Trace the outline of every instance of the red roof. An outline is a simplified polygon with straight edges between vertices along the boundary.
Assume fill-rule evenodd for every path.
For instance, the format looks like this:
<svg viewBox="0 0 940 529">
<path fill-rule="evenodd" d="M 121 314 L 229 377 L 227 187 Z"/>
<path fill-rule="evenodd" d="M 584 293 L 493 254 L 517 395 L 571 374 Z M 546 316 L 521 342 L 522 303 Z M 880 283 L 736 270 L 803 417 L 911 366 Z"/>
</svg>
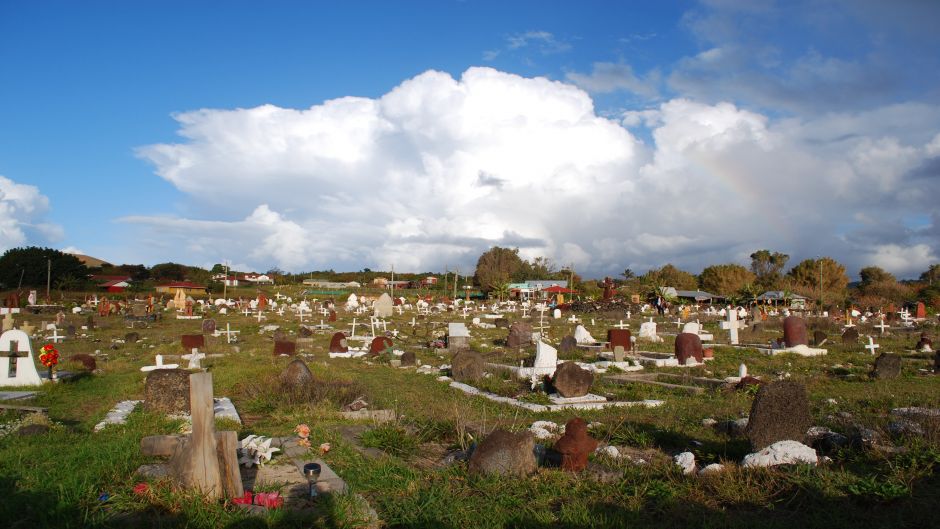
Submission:
<svg viewBox="0 0 940 529">
<path fill-rule="evenodd" d="M 117 279 L 109 281 L 106 282 L 99 285 L 100 287 L 104 288 L 116 286 L 121 283 L 125 283 L 128 282 L 129 278 L 127 279 Z"/>
<path fill-rule="evenodd" d="M 553 285 L 553 286 L 543 289 L 542 288 L 542 292 L 553 293 L 576 293 L 578 291 L 565 288 L 557 285 Z"/>
<path fill-rule="evenodd" d="M 125 275 L 92 275 L 88 276 L 93 280 L 98 281 L 129 281 L 132 279 L 131 276 Z"/>
</svg>

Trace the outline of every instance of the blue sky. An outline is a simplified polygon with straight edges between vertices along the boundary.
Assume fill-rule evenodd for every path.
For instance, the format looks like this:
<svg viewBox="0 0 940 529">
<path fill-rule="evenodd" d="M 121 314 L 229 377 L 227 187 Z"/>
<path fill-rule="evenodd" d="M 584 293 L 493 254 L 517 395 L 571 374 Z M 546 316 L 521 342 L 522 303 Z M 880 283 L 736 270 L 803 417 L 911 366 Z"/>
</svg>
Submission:
<svg viewBox="0 0 940 529">
<path fill-rule="evenodd" d="M 33 244 L 75 249 L 118 263 L 179 261 L 202 266 L 225 260 L 261 271 L 276 265 L 287 270 L 385 268 L 419 271 L 471 266 L 489 244 L 517 245 L 526 256 L 544 255 L 592 276 L 675 263 L 696 273 L 709 263 L 742 262 L 760 247 L 783 251 L 798 259 L 830 254 L 854 273 L 872 263 L 904 276 L 918 275 L 940 254 L 940 215 L 934 200 L 940 168 L 940 88 L 937 50 L 940 3 L 827 0 L 799 2 L 711 0 L 703 2 L 5 2 L 0 5 L 0 177 L 0 249 Z"/>
</svg>

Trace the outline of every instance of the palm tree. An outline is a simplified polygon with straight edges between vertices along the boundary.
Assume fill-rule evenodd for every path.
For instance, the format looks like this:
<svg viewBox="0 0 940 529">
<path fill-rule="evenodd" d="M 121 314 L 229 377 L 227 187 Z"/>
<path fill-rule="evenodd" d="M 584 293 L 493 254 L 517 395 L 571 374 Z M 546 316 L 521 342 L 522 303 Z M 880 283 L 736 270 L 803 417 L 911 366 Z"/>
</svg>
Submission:
<svg viewBox="0 0 940 529">
<path fill-rule="evenodd" d="M 509 283 L 502 283 L 496 284 L 490 294 L 495 294 L 500 302 L 503 301 L 504 297 L 508 298 L 510 294 L 510 287 Z"/>
</svg>

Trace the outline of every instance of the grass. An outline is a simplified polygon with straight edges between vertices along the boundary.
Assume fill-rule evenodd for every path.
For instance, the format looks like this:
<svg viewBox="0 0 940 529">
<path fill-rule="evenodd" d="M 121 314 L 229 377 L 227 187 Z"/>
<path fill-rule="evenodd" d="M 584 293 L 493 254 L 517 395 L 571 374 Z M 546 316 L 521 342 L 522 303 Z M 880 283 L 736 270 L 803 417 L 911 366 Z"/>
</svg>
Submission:
<svg viewBox="0 0 940 529">
<path fill-rule="evenodd" d="M 237 348 L 214 340 L 208 351 L 226 355 L 202 361 L 213 375 L 215 395 L 231 397 L 244 422 L 218 425 L 244 435 L 286 436 L 300 423 L 310 424 L 313 447 L 328 441 L 334 448 L 323 457 L 357 493 L 365 497 L 388 527 L 828 527 L 923 527 L 933 523 L 934 499 L 940 495 L 940 441 L 935 431 L 912 437 L 893 437 L 887 433 L 890 408 L 908 406 L 940 407 L 940 377 L 921 375 L 932 359 L 904 351 L 916 341 L 916 333 L 881 338 L 882 349 L 904 354 L 903 376 L 894 380 L 869 380 L 871 357 L 861 349 L 830 345 L 827 357 L 763 356 L 751 350 L 719 346 L 707 366 L 690 369 L 664 368 L 645 370 L 721 378 L 737 374 L 738 364 L 747 363 L 750 373 L 769 379 L 786 375 L 807 385 L 814 423 L 848 434 L 855 423 L 882 432 L 897 451 L 848 448 L 833 452 L 828 465 L 765 470 L 743 469 L 735 465 L 749 450 L 747 443 L 702 424 L 702 419 L 731 420 L 747 415 L 754 395 L 744 391 L 707 390 L 699 395 L 648 385 L 617 385 L 597 378 L 591 392 L 628 400 L 664 399 L 660 408 L 615 408 L 578 414 L 594 424 L 591 435 L 605 443 L 659 455 L 644 466 L 597 456 L 593 463 L 604 469 L 603 479 L 545 468 L 527 479 L 470 476 L 464 463 L 444 465 L 425 456 L 437 449 L 465 449 L 495 428 L 524 429 L 537 419 L 565 423 L 575 412 L 534 412 L 465 395 L 430 376 L 391 367 L 385 362 L 327 358 L 328 333 L 298 346 L 314 376 L 314 383 L 301 392 L 284 387 L 277 378 L 289 360 L 272 357 L 273 344 L 254 321 L 237 314 L 215 318 L 243 332 Z M 146 340 L 110 349 L 111 340 L 127 333 L 120 318 L 110 317 L 87 339 L 68 340 L 58 346 L 63 355 L 100 350 L 109 356 L 99 362 L 100 373 L 41 387 L 33 405 L 48 407 L 52 430 L 37 436 L 3 435 L 3 426 L 38 420 L 15 412 L 0 412 L 0 518 L 13 527 L 355 527 L 363 524 L 355 495 L 324 498 L 314 513 L 302 515 L 280 512 L 254 518 L 225 503 L 207 502 L 164 481 L 152 481 L 147 494 L 133 494 L 136 467 L 154 461 L 140 455 L 139 442 L 143 436 L 176 432 L 182 422 L 137 410 L 125 424 L 94 433 L 93 427 L 117 401 L 142 398 L 144 376 L 138 368 L 152 363 L 153 354 L 182 354 L 178 336 L 198 331 L 200 323 L 168 318 L 148 329 L 136 329 Z M 387 457 L 371 458 L 343 439 L 340 429 L 350 424 L 339 416 L 340 407 L 362 395 L 373 409 L 394 409 L 399 420 L 385 425 L 370 424 L 358 439 L 364 446 L 381 449 Z M 401 332 L 394 348 L 415 351 L 420 365 L 449 364 L 448 353 L 427 346 L 443 332 L 441 325 L 412 337 L 409 313 L 391 319 Z M 531 357 L 532 351 L 509 352 L 498 347 L 506 329 L 474 330 L 471 346 L 495 362 L 512 365 Z M 515 381 L 496 372 L 479 383 L 482 390 L 544 404 L 545 395 L 530 390 L 527 381 Z M 671 462 L 671 454 L 691 449 L 700 463 L 729 463 L 725 472 L 704 476 L 683 476 Z M 741 336 L 747 343 L 762 342 L 780 334 L 769 324 L 765 332 Z M 590 333 L 600 338 L 611 321 L 585 319 Z M 574 330 L 563 320 L 551 321 L 556 340 Z M 645 350 L 671 352 L 671 339 L 662 344 L 642 344 Z M 297 321 L 273 322 L 296 334 Z M 339 310 L 340 327 L 352 317 Z M 583 351 L 569 359 L 588 360 Z M 440 314 L 434 321 L 460 317 Z M 42 318 L 26 316 L 35 325 Z"/>
</svg>

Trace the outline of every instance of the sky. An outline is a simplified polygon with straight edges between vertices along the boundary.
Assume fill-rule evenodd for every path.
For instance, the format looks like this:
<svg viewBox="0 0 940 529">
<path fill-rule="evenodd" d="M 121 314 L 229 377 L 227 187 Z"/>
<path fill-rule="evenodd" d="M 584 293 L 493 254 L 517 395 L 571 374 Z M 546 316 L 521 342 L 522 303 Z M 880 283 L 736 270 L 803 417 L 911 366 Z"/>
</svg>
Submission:
<svg viewBox="0 0 940 529">
<path fill-rule="evenodd" d="M 238 2 L 0 0 L 0 251 L 32 244 L 83 253 L 117 264 L 176 262 L 206 267 L 225 261 L 244 271 L 387 270 L 419 272 L 468 271 L 491 245 L 518 248 L 524 258 L 543 256 L 586 277 L 618 276 L 627 267 L 638 273 L 670 263 L 697 274 L 708 264 L 747 263 L 759 248 L 788 253 L 791 267 L 801 260 L 829 255 L 844 264 L 851 278 L 864 266 L 880 266 L 901 278 L 916 277 L 940 257 L 940 17 L 940 3 L 932 0 L 700 1 L 652 2 L 562 1 Z"/>
</svg>

